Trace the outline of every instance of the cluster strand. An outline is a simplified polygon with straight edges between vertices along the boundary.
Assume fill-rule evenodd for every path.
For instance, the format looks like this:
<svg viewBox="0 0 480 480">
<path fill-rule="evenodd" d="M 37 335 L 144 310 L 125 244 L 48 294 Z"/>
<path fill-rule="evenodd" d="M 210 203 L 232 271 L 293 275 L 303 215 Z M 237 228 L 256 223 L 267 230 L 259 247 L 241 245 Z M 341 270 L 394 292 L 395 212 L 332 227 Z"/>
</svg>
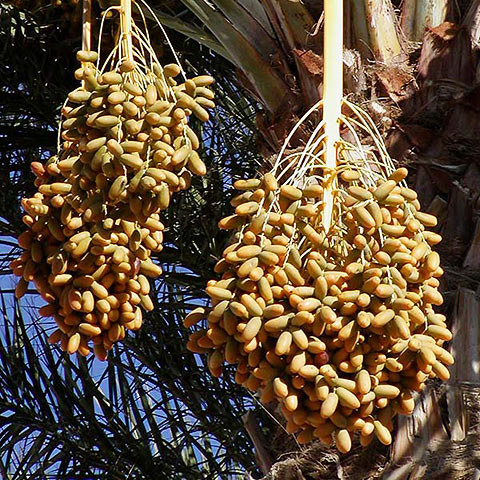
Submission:
<svg viewBox="0 0 480 480">
<path fill-rule="evenodd" d="M 221 375 L 224 362 L 236 365 L 235 381 L 252 391 L 260 391 L 263 403 L 277 401 L 287 421 L 286 427 L 302 444 L 317 438 L 328 444 L 334 442 L 342 453 L 350 450 L 354 433 L 360 432 L 361 445 L 368 445 L 375 436 L 384 444 L 390 444 L 394 415 L 412 413 L 414 406 L 413 392 L 422 390 L 428 378 L 448 379 L 453 358 L 442 345 L 452 338 L 443 315 L 434 312 L 434 306 L 442 304 L 438 278 L 443 274 L 438 253 L 431 249 L 442 237 L 428 229 L 436 226 L 436 217 L 421 211 L 416 193 L 403 183 L 408 170 L 400 168 L 374 182 L 363 178 L 363 168 L 350 168 L 344 165 L 335 179 L 333 228 L 326 235 L 322 227 L 323 199 L 331 179 L 297 174 L 296 186 L 286 183 L 280 186 L 276 175 L 268 173 L 260 179 L 239 180 L 233 185 L 241 192 L 231 201 L 236 213 L 221 220 L 219 226 L 234 232 L 232 244 L 227 247 L 214 270 L 222 279 L 209 281 L 206 291 L 211 299 L 211 307 L 194 309 L 185 319 L 185 326 L 190 327 L 206 319 L 207 325 L 191 334 L 187 348 L 198 353 L 208 353 L 210 371 L 216 376 Z"/>
<path fill-rule="evenodd" d="M 58 153 L 45 163 L 32 162 L 37 190 L 33 197 L 22 199 L 27 230 L 18 237 L 19 246 L 26 251 L 10 264 L 14 273 L 21 277 L 15 293 L 20 299 L 31 281 L 48 304 L 38 310 L 42 316 L 54 318 L 58 328 L 49 338 L 52 343 L 60 342 L 63 350 L 84 355 L 90 353 L 89 340 L 93 341 L 95 354 L 103 360 L 114 342 L 124 338 L 126 329 L 137 330 L 142 324 L 142 309 L 153 310 L 148 277 L 154 278 L 161 274 L 161 268 L 152 261 L 151 254 L 162 250 L 164 226 L 159 213 L 168 208 L 172 194 L 189 187 L 192 174 L 205 175 L 206 168 L 198 153 L 199 139 L 188 123 L 192 114 L 204 123 L 210 118 L 207 109 L 214 107 L 213 94 L 208 87 L 214 80 L 205 74 L 179 83 L 174 79 L 182 72 L 177 64 L 162 66 L 157 63 L 147 64 L 129 59 L 117 62 L 113 70 L 103 71 L 96 69 L 97 52 L 81 51 L 76 55 L 82 65 L 74 74 L 83 85 L 70 93 L 62 111 L 64 117 L 60 131 L 61 144 Z"/>
</svg>

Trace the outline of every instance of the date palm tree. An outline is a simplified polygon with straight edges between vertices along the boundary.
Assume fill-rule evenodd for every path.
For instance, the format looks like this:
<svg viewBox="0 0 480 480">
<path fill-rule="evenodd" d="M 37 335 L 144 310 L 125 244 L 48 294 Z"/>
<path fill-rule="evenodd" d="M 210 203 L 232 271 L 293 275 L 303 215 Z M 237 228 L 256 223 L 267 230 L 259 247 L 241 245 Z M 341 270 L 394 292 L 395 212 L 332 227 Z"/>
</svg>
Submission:
<svg viewBox="0 0 480 480">
<path fill-rule="evenodd" d="M 478 474 L 478 438 L 474 426 L 479 411 L 477 362 L 479 349 L 476 323 L 480 313 L 476 292 L 480 275 L 479 171 L 480 133 L 480 6 L 477 0 L 350 0 L 345 2 L 345 93 L 369 112 L 385 138 L 392 157 L 410 170 L 410 177 L 424 208 L 439 217 L 438 231 L 445 237 L 440 249 L 446 272 L 443 287 L 446 311 L 456 334 L 451 346 L 458 359 L 447 386 L 431 385 L 421 396 L 412 418 L 399 418 L 392 448 L 374 443 L 365 450 L 357 446 L 346 456 L 315 443 L 301 448 L 284 431 L 274 406 L 262 407 L 254 396 L 236 386 L 228 370 L 219 382 L 209 375 L 202 358 L 189 354 L 184 347 L 187 333 L 180 323 L 184 312 L 205 299 L 202 289 L 227 239 L 216 227 L 217 220 L 230 212 L 231 181 L 266 168 L 301 115 L 321 98 L 323 2 L 307 0 L 152 0 L 146 19 L 157 19 L 166 27 L 187 68 L 215 75 L 218 111 L 203 133 L 209 174 L 174 202 L 167 213 L 167 248 L 159 255 L 167 273 L 156 283 L 158 308 L 151 314 L 145 328 L 116 349 L 107 365 L 71 358 L 46 345 L 44 333 L 51 325 L 38 323 L 34 312 L 35 294 L 20 305 L 12 302 L 7 260 L 16 252 L 13 238 L 21 229 L 19 198 L 32 187 L 27 164 L 54 148 L 57 110 L 73 81 L 74 49 L 80 43 L 80 5 L 68 2 L 52 4 L 20 1 L 0 7 L 1 68 L 0 135 L 2 244 L 4 325 L 0 343 L 0 439 L 0 466 L 6 478 L 119 478 L 241 478 L 244 474 L 272 479 L 473 478 Z M 164 49 L 161 32 L 154 30 L 155 48 Z M 300 146 L 310 132 L 301 131 L 294 141 Z M 97 19 L 108 1 L 94 7 Z"/>
</svg>

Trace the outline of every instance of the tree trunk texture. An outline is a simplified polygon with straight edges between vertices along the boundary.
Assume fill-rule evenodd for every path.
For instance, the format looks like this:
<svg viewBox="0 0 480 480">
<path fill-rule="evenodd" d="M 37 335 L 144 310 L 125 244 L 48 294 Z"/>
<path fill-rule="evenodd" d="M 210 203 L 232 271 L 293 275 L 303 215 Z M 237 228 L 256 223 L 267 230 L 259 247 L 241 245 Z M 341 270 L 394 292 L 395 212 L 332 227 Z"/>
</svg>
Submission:
<svg viewBox="0 0 480 480">
<path fill-rule="evenodd" d="M 398 48 L 389 44 L 387 51 L 381 51 L 381 39 L 374 39 L 380 50 L 372 52 L 379 62 L 371 64 L 367 70 L 378 98 L 387 97 L 388 102 L 379 100 L 373 95 L 370 101 L 370 112 L 377 122 L 385 124 L 386 140 L 391 155 L 398 163 L 409 167 L 411 180 L 425 210 L 435 214 L 440 219 L 436 231 L 442 234 L 444 240 L 438 247 L 445 271 L 442 286 L 445 302 L 442 309 L 447 316 L 454 334 L 450 349 L 456 360 L 447 384 L 432 382 L 418 397 L 417 405 L 413 415 L 397 419 L 393 445 L 386 447 L 376 441 L 363 450 L 357 442 L 350 453 L 344 455 L 318 442 L 302 448 L 279 427 L 276 438 L 263 439 L 263 447 L 256 452 L 265 475 L 264 480 L 362 480 L 373 479 L 396 480 L 433 479 L 452 480 L 480 478 L 480 150 L 480 2 L 475 1 L 467 6 L 463 24 L 443 20 L 456 18 L 453 2 L 427 1 L 418 12 L 418 3 L 404 0 L 403 13 L 411 15 L 417 4 L 416 15 L 423 15 L 433 26 L 424 31 L 421 51 L 407 62 L 397 54 L 397 59 L 386 62 L 382 56 Z M 346 85 L 358 84 L 358 78 L 363 79 L 364 70 L 358 67 L 359 58 L 346 52 Z M 410 41 L 422 41 L 414 18 L 402 17 L 404 32 Z M 364 9 L 382 8 L 383 2 L 365 2 Z M 255 431 L 255 446 L 262 444 L 261 431 Z M 355 30 L 366 32 L 364 25 L 352 25 Z M 443 17 L 440 24 L 431 23 Z"/>
</svg>

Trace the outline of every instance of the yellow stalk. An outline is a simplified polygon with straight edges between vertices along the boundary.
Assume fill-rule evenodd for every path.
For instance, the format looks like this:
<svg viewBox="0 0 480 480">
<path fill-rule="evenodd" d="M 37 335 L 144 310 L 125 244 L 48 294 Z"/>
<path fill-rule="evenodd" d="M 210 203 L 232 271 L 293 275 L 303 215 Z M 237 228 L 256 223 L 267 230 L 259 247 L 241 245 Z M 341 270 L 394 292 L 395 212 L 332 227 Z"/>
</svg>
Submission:
<svg viewBox="0 0 480 480">
<path fill-rule="evenodd" d="M 82 11 L 82 23 L 83 27 L 82 34 L 82 50 L 91 50 L 91 0 L 83 0 Z"/>
<path fill-rule="evenodd" d="M 374 54 L 375 60 L 388 65 L 397 63 L 401 63 L 405 56 L 396 29 L 396 17 L 390 0 L 365 0 L 367 21 L 370 37 L 370 45 Z"/>
<path fill-rule="evenodd" d="M 426 27 L 431 24 L 431 18 L 432 2 L 429 0 L 425 0 L 417 5 L 415 22 L 414 39 L 416 41 L 421 41 Z"/>
<path fill-rule="evenodd" d="M 448 4 L 448 0 L 425 0 L 417 5 L 414 40 L 417 41 L 422 41 L 424 32 L 427 27 L 434 27 L 439 25 L 445 20 Z"/>
<path fill-rule="evenodd" d="M 91 50 L 91 0 L 83 0 L 82 9 L 82 50 Z M 85 80 L 82 80 L 82 86 L 85 87 Z M 85 64 L 82 63 L 82 66 L 85 67 Z"/>
<path fill-rule="evenodd" d="M 122 45 L 123 59 L 133 60 L 132 34 L 131 5 L 131 0 L 121 0 L 121 9 L 120 13 L 122 38 L 121 39 Z"/>
<path fill-rule="evenodd" d="M 325 189 L 323 223 L 325 232 L 329 232 L 331 226 L 334 200 L 333 193 L 336 188 L 337 149 L 340 141 L 340 121 L 343 90 L 343 0 L 324 0 L 325 19 L 324 38 L 324 74 L 323 97 L 323 118 L 326 138 L 324 156 L 326 184 Z"/>
</svg>

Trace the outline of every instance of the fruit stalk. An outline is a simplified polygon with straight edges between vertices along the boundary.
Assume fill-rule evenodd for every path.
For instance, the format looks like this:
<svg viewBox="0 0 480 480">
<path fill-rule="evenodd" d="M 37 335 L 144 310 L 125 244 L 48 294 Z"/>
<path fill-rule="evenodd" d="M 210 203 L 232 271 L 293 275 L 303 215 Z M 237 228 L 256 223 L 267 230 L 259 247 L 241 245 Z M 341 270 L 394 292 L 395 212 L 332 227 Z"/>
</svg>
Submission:
<svg viewBox="0 0 480 480">
<path fill-rule="evenodd" d="M 326 138 L 325 143 L 324 158 L 326 183 L 325 188 L 323 224 L 325 232 L 329 231 L 331 226 L 333 209 L 333 194 L 336 184 L 337 149 L 340 138 L 340 122 L 343 86 L 343 0 L 325 0 L 324 5 L 325 18 L 324 41 L 324 75 L 323 98 L 323 118 Z"/>
<path fill-rule="evenodd" d="M 123 56 L 122 60 L 133 60 L 132 35 L 131 10 L 131 0 L 121 0 L 121 11 L 120 15 L 121 19 L 122 44 Z"/>
<path fill-rule="evenodd" d="M 91 49 L 91 0 L 83 0 L 82 19 L 83 28 L 82 35 L 82 50 L 87 51 Z"/>
</svg>

